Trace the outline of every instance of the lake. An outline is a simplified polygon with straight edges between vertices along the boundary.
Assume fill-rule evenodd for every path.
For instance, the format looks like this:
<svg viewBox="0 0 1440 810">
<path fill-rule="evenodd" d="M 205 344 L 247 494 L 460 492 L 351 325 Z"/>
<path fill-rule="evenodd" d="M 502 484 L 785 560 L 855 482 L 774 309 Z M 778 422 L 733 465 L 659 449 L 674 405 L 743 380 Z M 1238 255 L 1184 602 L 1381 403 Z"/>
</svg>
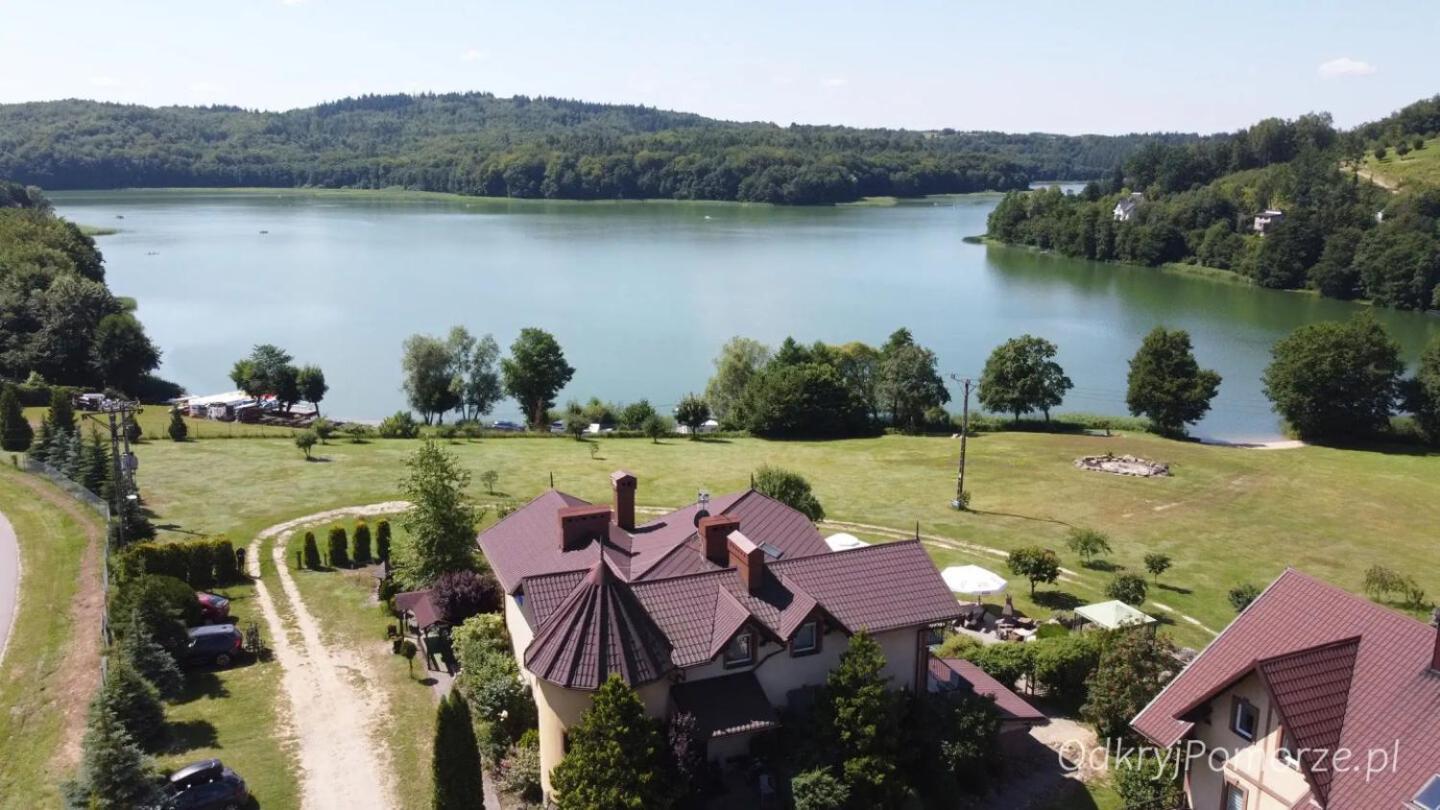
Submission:
<svg viewBox="0 0 1440 810">
<path fill-rule="evenodd" d="M 161 374 L 198 394 L 229 390 L 228 369 L 256 343 L 278 343 L 302 362 L 323 366 L 331 388 L 322 410 L 337 417 L 375 419 L 406 406 L 400 386 L 400 342 L 415 331 L 443 335 L 456 323 L 509 345 L 523 326 L 538 326 L 556 334 L 577 374 L 560 399 L 597 397 L 624 402 L 644 397 L 662 408 L 703 389 L 720 346 L 734 334 L 775 344 L 790 334 L 803 341 L 880 343 L 901 325 L 938 354 L 943 374 L 978 377 L 988 353 L 1002 340 L 1028 332 L 1057 342 L 1060 361 L 1075 384 L 1060 411 L 1123 413 L 1127 362 L 1145 333 L 1159 324 L 1190 330 L 1200 362 L 1225 377 L 1212 411 L 1195 433 L 1234 442 L 1276 438 L 1280 430 L 1259 381 L 1274 341 L 1304 323 L 1349 317 L 1359 305 L 1158 270 L 1086 262 L 1019 249 L 965 243 L 963 236 L 980 234 L 999 195 L 983 194 L 869 205 L 794 208 L 720 203 L 588 203 L 462 199 L 421 195 L 168 190 L 53 193 L 57 212 L 79 223 L 122 230 L 99 238 L 112 290 L 139 300 L 139 315 L 164 354 Z M 1440 317 L 1376 310 L 1412 365 L 1428 338 L 1440 333 Z M 518 418 L 518 408 L 507 400 L 494 416 Z"/>
</svg>

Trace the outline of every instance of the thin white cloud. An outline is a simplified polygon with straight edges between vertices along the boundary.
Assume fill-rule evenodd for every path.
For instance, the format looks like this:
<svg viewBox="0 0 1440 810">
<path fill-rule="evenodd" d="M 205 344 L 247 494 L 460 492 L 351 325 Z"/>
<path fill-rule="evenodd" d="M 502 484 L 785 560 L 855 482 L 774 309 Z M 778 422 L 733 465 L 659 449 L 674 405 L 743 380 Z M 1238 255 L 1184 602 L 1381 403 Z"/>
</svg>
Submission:
<svg viewBox="0 0 1440 810">
<path fill-rule="evenodd" d="M 1337 58 L 1321 63 L 1318 67 L 1318 74 L 1323 78 L 1334 78 L 1371 75 L 1377 72 L 1376 66 L 1363 60 L 1357 60 L 1347 56 Z"/>
<path fill-rule="evenodd" d="M 114 88 L 120 86 L 121 82 L 116 77 L 105 75 L 94 76 L 89 79 L 90 84 L 97 87 L 106 88 Z"/>
<path fill-rule="evenodd" d="M 461 61 L 470 62 L 480 61 L 487 57 L 486 52 L 474 48 L 470 48 L 462 52 L 459 58 Z"/>
<path fill-rule="evenodd" d="M 821 85 L 825 87 L 836 88 L 845 86 L 849 83 L 847 79 L 840 77 L 830 77 L 821 80 Z"/>
</svg>

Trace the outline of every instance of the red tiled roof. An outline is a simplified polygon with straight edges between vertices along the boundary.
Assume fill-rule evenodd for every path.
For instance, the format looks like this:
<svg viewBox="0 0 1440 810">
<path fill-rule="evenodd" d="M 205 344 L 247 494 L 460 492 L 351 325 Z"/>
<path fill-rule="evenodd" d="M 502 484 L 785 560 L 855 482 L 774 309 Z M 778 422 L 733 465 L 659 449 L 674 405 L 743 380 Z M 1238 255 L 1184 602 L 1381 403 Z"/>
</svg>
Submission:
<svg viewBox="0 0 1440 810">
<path fill-rule="evenodd" d="M 700 738 L 705 740 L 777 727 L 780 719 L 752 671 L 739 674 L 706 679 L 676 685 L 671 692 L 678 711 L 688 713 L 695 717 Z"/>
<path fill-rule="evenodd" d="M 929 556 L 917 539 L 870 546 L 799 559 L 782 559 L 771 564 L 771 570 L 812 597 L 851 633 L 865 628 L 872 633 L 901 627 L 936 623 L 958 618 L 961 611 L 955 596 L 944 583 Z"/>
<path fill-rule="evenodd" d="M 596 690 L 611 673 L 619 674 L 627 683 L 636 686 L 659 679 L 671 668 L 670 644 L 624 583 L 605 561 L 599 561 L 584 577 L 562 604 L 557 607 L 539 628 L 524 656 L 526 668 L 543 679 L 571 689 Z"/>
<path fill-rule="evenodd" d="M 1322 752 L 1333 751 L 1340 747 L 1343 727 L 1360 639 L 1352 638 L 1337 643 L 1270 658 L 1258 663 L 1257 670 L 1272 697 L 1281 722 L 1301 751 L 1300 762 L 1322 802 L 1326 798 L 1333 771 L 1324 763 Z"/>
<path fill-rule="evenodd" d="M 1169 746 L 1184 738 L 1194 725 L 1183 718 L 1190 708 L 1203 703 L 1252 671 L 1269 672 L 1279 683 L 1267 682 L 1283 715 L 1286 706 L 1294 716 L 1285 715 L 1296 731 L 1326 740 L 1335 735 L 1340 686 L 1347 663 L 1352 673 L 1338 729 L 1339 745 L 1362 761 L 1371 750 L 1399 751 L 1398 763 L 1383 773 L 1367 775 L 1364 769 L 1332 772 L 1325 797 L 1318 784 L 1311 784 L 1334 810 L 1394 810 L 1410 800 L 1440 768 L 1440 675 L 1429 669 L 1436 644 L 1436 629 L 1289 568 L 1132 721 L 1132 727 L 1158 745 Z"/>
<path fill-rule="evenodd" d="M 417 625 L 422 631 L 443 620 L 438 609 L 433 602 L 431 589 L 418 591 L 397 593 L 394 598 L 394 603 L 397 611 L 411 613 Z"/>
<path fill-rule="evenodd" d="M 952 658 L 944 659 L 932 656 L 929 661 L 929 670 L 938 682 L 968 689 L 976 694 L 993 698 L 997 709 L 1003 719 L 1042 724 L 1049 721 L 1047 717 L 1010 689 L 986 673 L 977 665 L 966 660 Z"/>
</svg>

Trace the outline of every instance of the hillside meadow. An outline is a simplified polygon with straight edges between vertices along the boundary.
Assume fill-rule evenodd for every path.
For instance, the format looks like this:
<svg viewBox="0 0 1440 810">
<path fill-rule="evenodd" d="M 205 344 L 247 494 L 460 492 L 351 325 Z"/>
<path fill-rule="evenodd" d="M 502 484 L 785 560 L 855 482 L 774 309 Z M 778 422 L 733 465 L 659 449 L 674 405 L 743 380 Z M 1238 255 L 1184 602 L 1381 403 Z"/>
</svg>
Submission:
<svg viewBox="0 0 1440 810">
<path fill-rule="evenodd" d="M 895 436 L 822 442 L 778 442 L 744 438 L 652 443 L 644 439 L 492 438 L 445 445 L 473 475 L 471 490 L 479 501 L 526 501 L 550 485 L 593 501 L 609 500 L 609 472 L 623 467 L 640 477 L 639 505 L 663 509 L 691 502 L 701 488 L 717 494 L 747 487 L 751 472 L 763 464 L 779 465 L 807 475 L 832 521 L 866 526 L 822 526 L 825 533 L 849 529 L 869 539 L 890 539 L 920 530 L 941 565 L 980 561 L 1003 573 L 1002 551 L 1033 544 L 1055 548 L 1071 573 L 1054 586 L 1040 586 L 1040 608 L 1097 600 L 1109 575 L 1106 564 L 1086 569 L 1063 547 L 1067 531 L 1077 525 L 1107 532 L 1114 550 L 1105 563 L 1141 571 L 1148 552 L 1169 553 L 1175 566 L 1151 589 L 1149 611 L 1172 623 L 1177 639 L 1198 647 L 1210 634 L 1177 616 L 1187 615 L 1216 630 L 1234 616 L 1225 593 L 1238 582 L 1265 584 L 1289 564 L 1358 592 L 1367 566 L 1384 563 L 1413 577 L 1433 594 L 1440 590 L 1440 562 L 1433 553 L 1435 526 L 1440 524 L 1440 454 L 1303 447 L 1281 451 L 1209 446 L 1142 435 L 1099 436 L 1006 432 L 980 435 L 969 442 L 969 484 L 973 511 L 959 514 L 950 508 L 959 442 L 949 438 Z M 259 438 L 240 441 L 148 441 L 140 445 L 140 486 L 164 537 L 225 534 L 241 543 L 268 525 L 321 510 L 393 499 L 415 441 L 375 440 L 360 445 L 332 439 L 308 462 L 289 440 Z M 1077 470 L 1072 463 L 1079 455 L 1131 453 L 1171 464 L 1170 478 L 1137 479 Z M 488 493 L 478 477 L 488 469 L 498 473 L 495 495 Z M 1034 608 L 1023 582 L 1011 582 L 1022 607 Z"/>
</svg>

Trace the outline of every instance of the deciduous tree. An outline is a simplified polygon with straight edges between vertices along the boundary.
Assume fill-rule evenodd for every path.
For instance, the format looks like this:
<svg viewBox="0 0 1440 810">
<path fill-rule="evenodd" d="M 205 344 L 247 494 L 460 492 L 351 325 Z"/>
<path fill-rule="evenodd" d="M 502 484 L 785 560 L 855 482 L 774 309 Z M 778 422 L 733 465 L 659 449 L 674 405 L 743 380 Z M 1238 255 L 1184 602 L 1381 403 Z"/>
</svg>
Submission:
<svg viewBox="0 0 1440 810">
<path fill-rule="evenodd" d="M 405 339 L 402 349 L 403 386 L 409 403 L 420 415 L 425 424 L 443 420 L 444 413 L 459 407 L 463 400 L 454 376 L 454 358 L 451 347 L 447 342 L 428 335 L 416 334 Z"/>
<path fill-rule="evenodd" d="M 1163 327 L 1157 327 L 1146 336 L 1134 357 L 1130 361 L 1126 402 L 1132 414 L 1146 417 L 1164 433 L 1175 435 L 1183 433 L 1186 425 L 1200 420 L 1208 411 L 1221 383 L 1221 376 L 1214 371 L 1201 369 L 1194 356 L 1189 335 L 1185 330 L 1168 330 Z"/>
<path fill-rule="evenodd" d="M 1008 555 L 1007 566 L 1012 573 L 1026 578 L 1030 584 L 1030 592 L 1033 597 L 1037 583 L 1054 583 L 1059 577 L 1059 560 L 1053 551 L 1036 546 L 1018 548 Z"/>
<path fill-rule="evenodd" d="M 1102 739 L 1127 739 L 1132 733 L 1128 724 L 1160 691 L 1179 670 L 1173 645 L 1167 637 L 1150 633 L 1142 628 L 1126 628 L 1110 632 L 1103 644 L 1099 662 L 1089 684 L 1089 697 L 1081 710 L 1082 717 L 1093 725 Z"/>
<path fill-rule="evenodd" d="M 1012 413 L 1017 420 L 1023 415 L 1039 409 L 1048 422 L 1051 409 L 1061 404 L 1065 394 L 1073 385 L 1059 364 L 1052 360 L 1057 352 L 1056 346 L 1046 339 L 1025 335 L 1006 342 L 993 351 L 985 365 L 979 386 L 979 400 L 983 407 L 993 412 Z"/>
<path fill-rule="evenodd" d="M 692 440 L 697 437 L 701 425 L 710 418 L 709 406 L 704 400 L 693 394 L 687 394 L 676 407 L 675 414 L 676 422 L 689 428 L 689 436 Z"/>
<path fill-rule="evenodd" d="M 466 492 L 469 482 L 469 472 L 460 466 L 456 458 L 431 441 L 425 441 L 406 461 L 407 473 L 400 487 L 411 506 L 400 518 L 406 532 L 405 542 L 395 550 L 395 567 L 398 575 L 410 587 L 425 587 L 443 573 L 472 569 L 474 564 L 474 508 Z"/>
<path fill-rule="evenodd" d="M 714 361 L 715 372 L 706 386 L 705 397 L 717 419 L 728 426 L 732 410 L 741 399 L 749 382 L 770 359 L 770 351 L 765 345 L 755 340 L 737 336 L 728 341 Z"/>
<path fill-rule="evenodd" d="M 1325 322 L 1302 326 L 1276 344 L 1272 352 L 1273 360 L 1264 373 L 1265 393 L 1280 413 L 1303 438 L 1324 439 L 1370 434 L 1386 426 L 1398 396 L 1400 376 L 1403 370 L 1399 347 L 1372 316 L 1363 313 L 1345 323 Z"/>
<path fill-rule="evenodd" d="M 768 465 L 763 465 L 754 473 L 754 488 L 759 492 L 777 500 L 795 509 L 814 521 L 824 520 L 825 515 L 824 508 L 813 493 L 810 483 L 800 474 L 789 470 Z"/>
<path fill-rule="evenodd" d="M 501 365 L 505 391 L 520 404 L 532 428 L 543 428 L 547 423 L 546 413 L 554 406 L 555 397 L 572 378 L 575 370 L 566 362 L 562 349 L 552 335 L 541 329 L 530 327 L 521 330 L 519 337 L 512 345 L 510 357 L 503 359 Z"/>
</svg>

